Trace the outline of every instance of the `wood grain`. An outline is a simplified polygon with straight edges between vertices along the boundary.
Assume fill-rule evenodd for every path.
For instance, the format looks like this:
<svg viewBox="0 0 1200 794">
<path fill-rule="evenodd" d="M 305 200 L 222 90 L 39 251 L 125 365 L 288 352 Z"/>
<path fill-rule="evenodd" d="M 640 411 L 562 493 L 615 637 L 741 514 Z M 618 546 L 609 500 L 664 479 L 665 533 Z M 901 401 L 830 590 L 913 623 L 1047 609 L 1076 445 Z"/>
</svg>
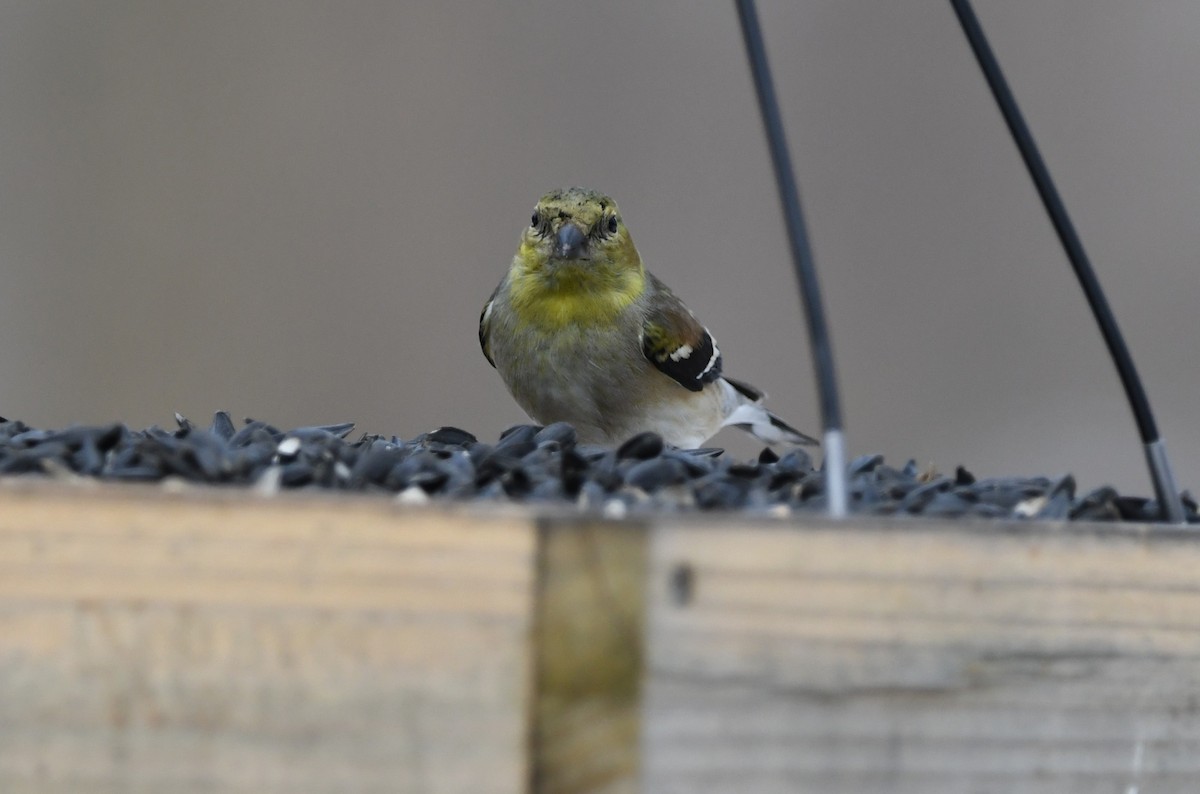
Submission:
<svg viewBox="0 0 1200 794">
<path fill-rule="evenodd" d="M 518 792 L 526 785 L 526 720 L 535 536 L 526 520 L 394 509 L 387 501 L 188 497 L 164 498 L 152 489 L 4 489 L 0 499 L 0 792 L 138 793 L 143 792 Z"/>
<path fill-rule="evenodd" d="M 1200 538 L 1194 534 L 1088 527 L 935 525 L 898 521 L 808 528 L 716 525 L 659 527 L 653 538 L 644 725 L 644 790 L 656 792 L 1056 792 L 1195 792 L 1200 775 Z"/>
<path fill-rule="evenodd" d="M 574 519 L 540 522 L 540 555 L 535 644 L 535 697 L 530 790 L 532 794 L 620 794 L 637 791 L 641 690 L 643 666 L 647 531 L 643 525 Z"/>
<path fill-rule="evenodd" d="M 853 792 L 1192 793 L 1200 776 L 1200 539 L 1196 533 L 1140 527 L 1025 525 L 862 520 L 833 526 L 814 517 L 781 524 L 705 516 L 616 523 L 530 510 L 403 510 L 382 499 L 289 496 L 273 499 L 211 488 L 169 497 L 159 488 L 11 487 L 0 482 L 0 793 L 145 794 L 152 792 L 528 792 L 539 794 Z"/>
</svg>

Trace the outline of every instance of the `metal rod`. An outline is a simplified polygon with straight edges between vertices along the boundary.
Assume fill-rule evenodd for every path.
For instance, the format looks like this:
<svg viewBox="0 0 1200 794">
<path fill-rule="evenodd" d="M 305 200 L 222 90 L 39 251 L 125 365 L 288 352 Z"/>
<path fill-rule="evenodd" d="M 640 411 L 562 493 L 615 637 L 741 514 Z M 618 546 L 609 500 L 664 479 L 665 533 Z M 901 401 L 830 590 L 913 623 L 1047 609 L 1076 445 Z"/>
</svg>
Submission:
<svg viewBox="0 0 1200 794">
<path fill-rule="evenodd" d="M 841 411 L 831 344 L 815 267 L 785 136 L 783 124 L 766 55 L 762 32 L 753 0 L 736 0 L 743 37 L 773 165 L 792 257 L 808 328 L 808 334 L 818 388 L 825 444 L 827 506 L 830 515 L 837 518 L 845 517 L 847 503 Z"/>
<path fill-rule="evenodd" d="M 846 516 L 848 508 L 847 501 L 846 460 L 843 431 L 835 429 L 827 429 L 823 435 L 824 451 L 824 465 L 828 512 L 833 517 L 840 518 Z"/>
<path fill-rule="evenodd" d="M 950 0 L 952 6 L 1064 249 L 1091 309 L 1118 373 L 1147 454 L 1151 478 L 1164 521 L 1177 524 L 1185 521 L 1184 509 L 1147 396 L 1115 318 L 1067 211 L 990 46 L 969 0 Z"/>
</svg>

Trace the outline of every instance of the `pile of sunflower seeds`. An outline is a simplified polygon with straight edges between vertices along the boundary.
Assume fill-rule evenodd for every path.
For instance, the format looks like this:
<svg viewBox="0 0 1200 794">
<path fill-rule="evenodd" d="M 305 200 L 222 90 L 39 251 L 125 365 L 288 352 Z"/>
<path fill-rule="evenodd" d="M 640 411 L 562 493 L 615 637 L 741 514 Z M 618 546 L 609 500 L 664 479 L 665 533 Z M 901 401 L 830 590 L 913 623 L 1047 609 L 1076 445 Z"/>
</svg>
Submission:
<svg viewBox="0 0 1200 794">
<path fill-rule="evenodd" d="M 616 449 L 577 443 L 575 430 L 567 424 L 513 426 L 490 444 L 461 429 L 446 427 L 407 440 L 370 434 L 350 442 L 351 423 L 283 430 L 249 418 L 239 429 L 226 412 L 218 412 L 208 427 L 199 427 L 176 414 L 177 428 L 133 430 L 121 424 L 42 430 L 0 418 L 0 476 L 30 475 L 97 478 L 116 481 L 170 481 L 251 486 L 266 492 L 304 488 L 396 494 L 400 502 L 416 504 L 437 500 L 481 500 L 568 504 L 616 518 L 635 512 L 693 510 L 738 510 L 777 515 L 825 508 L 825 476 L 804 450 L 794 449 L 780 456 L 767 448 L 755 460 L 736 461 L 723 457 L 720 449 L 683 450 L 669 447 L 653 432 L 635 436 Z M 858 457 L 847 466 L 852 510 L 858 513 L 1052 520 L 1157 521 L 1159 508 L 1153 500 L 1120 495 L 1108 486 L 1077 496 L 1073 477 L 977 479 L 960 466 L 951 477 L 918 469 L 914 462 L 894 469 L 879 454 Z M 1185 499 L 1190 521 L 1200 522 L 1194 500 Z"/>
</svg>

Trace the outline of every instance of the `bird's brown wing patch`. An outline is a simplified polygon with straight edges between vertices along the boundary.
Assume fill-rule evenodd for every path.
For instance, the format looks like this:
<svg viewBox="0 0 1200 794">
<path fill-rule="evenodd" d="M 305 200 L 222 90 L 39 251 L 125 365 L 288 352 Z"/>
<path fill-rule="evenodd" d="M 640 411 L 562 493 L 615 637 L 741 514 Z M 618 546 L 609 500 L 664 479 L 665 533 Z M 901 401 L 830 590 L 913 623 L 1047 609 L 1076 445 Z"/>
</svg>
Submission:
<svg viewBox="0 0 1200 794">
<path fill-rule="evenodd" d="M 654 280 L 656 299 L 643 323 L 642 340 L 643 356 L 662 372 L 689 390 L 698 391 L 721 376 L 721 354 L 711 334 L 700 324 L 683 303 L 651 274 L 646 277 Z"/>
</svg>

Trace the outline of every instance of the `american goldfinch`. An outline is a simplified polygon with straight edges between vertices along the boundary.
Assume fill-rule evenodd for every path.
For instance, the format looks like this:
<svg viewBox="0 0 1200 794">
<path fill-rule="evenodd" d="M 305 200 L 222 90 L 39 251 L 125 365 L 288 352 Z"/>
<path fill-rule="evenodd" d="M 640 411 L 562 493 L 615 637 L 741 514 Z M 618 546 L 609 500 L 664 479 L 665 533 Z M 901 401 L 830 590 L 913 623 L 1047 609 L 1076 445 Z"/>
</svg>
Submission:
<svg viewBox="0 0 1200 794">
<path fill-rule="evenodd" d="M 794 429 L 762 407 L 763 393 L 749 385 L 722 375 L 722 357 L 713 338 L 675 294 L 645 267 L 613 199 L 582 187 L 549 192 L 537 203 L 509 270 L 483 308 L 478 335 L 484 355 L 497 370 L 518 404 L 536 421 L 543 424 L 564 421 L 574 425 L 581 442 L 613 446 L 642 431 L 656 431 L 668 443 L 681 448 L 697 448 L 724 426 L 740 427 L 768 444 L 816 444 L 815 440 Z"/>
</svg>

